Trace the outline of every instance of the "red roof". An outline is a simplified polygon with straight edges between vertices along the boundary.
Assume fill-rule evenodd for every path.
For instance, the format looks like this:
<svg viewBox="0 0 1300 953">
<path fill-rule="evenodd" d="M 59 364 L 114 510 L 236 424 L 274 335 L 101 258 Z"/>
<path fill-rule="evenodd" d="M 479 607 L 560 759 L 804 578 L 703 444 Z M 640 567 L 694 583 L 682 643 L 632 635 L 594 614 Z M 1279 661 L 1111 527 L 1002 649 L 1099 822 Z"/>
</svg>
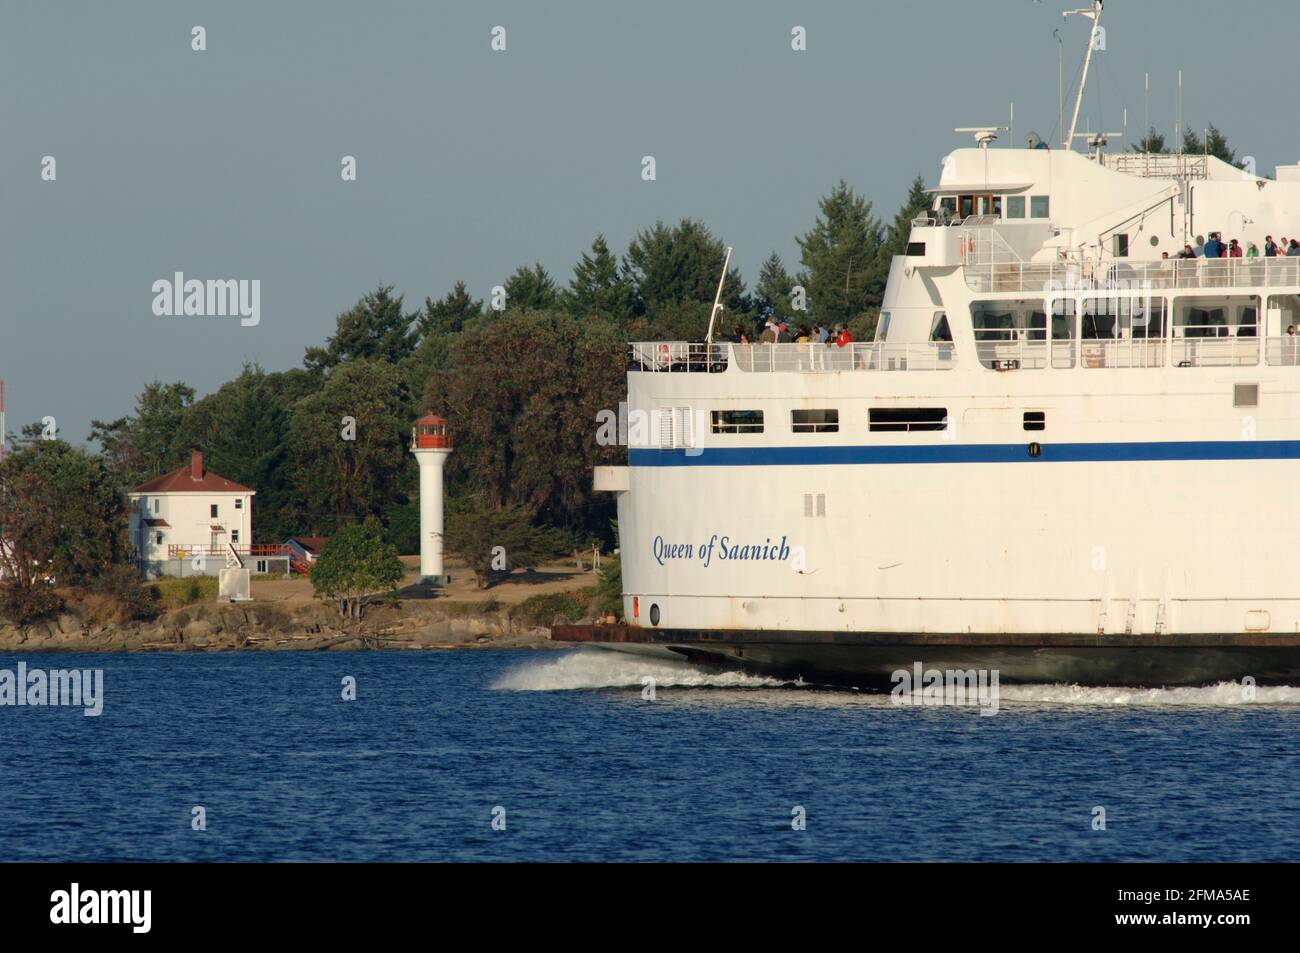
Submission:
<svg viewBox="0 0 1300 953">
<path fill-rule="evenodd" d="M 134 487 L 132 492 L 137 493 L 199 492 L 220 493 L 254 493 L 256 491 L 205 470 L 200 478 L 193 477 L 191 466 L 187 465 Z"/>
<path fill-rule="evenodd" d="M 156 518 L 145 519 L 145 524 L 151 527 L 163 527 L 170 528 L 170 524 L 164 519 Z"/>
<path fill-rule="evenodd" d="M 289 542 L 297 542 L 305 550 L 311 553 L 319 553 L 322 549 L 326 541 L 325 537 L 317 536 L 299 536 L 290 538 Z"/>
</svg>

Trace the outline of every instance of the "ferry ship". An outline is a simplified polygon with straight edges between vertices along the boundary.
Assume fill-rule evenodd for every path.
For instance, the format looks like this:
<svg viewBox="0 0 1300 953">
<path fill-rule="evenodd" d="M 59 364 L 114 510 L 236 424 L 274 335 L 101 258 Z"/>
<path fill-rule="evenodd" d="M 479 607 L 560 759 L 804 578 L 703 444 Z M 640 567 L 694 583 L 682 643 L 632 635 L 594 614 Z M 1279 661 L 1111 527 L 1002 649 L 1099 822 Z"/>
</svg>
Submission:
<svg viewBox="0 0 1300 953">
<path fill-rule="evenodd" d="M 1000 146 L 995 128 L 974 130 L 976 142 L 945 157 L 930 211 L 913 221 L 907 253 L 893 259 L 874 341 L 846 345 L 689 342 L 631 343 L 627 410 L 633 424 L 626 466 L 597 468 L 595 488 L 617 494 L 625 621 L 619 625 L 557 626 L 552 638 L 833 683 L 887 686 L 893 672 L 913 667 L 998 670 L 1002 681 L 1127 685 L 1191 685 L 1249 678 L 1262 685 L 1300 679 L 1300 340 L 1300 256 L 1264 256 L 1266 236 L 1300 236 L 1300 165 L 1279 167 L 1271 179 L 1208 156 L 1109 151 L 1106 135 L 1088 136 L 1086 152 L 1073 148 L 1087 66 L 1070 128 L 1053 149 L 1031 137 L 1025 148 Z M 1259 248 L 1260 257 L 1174 257 L 1216 234 Z M 1099 24 L 1102 3 L 1084 12 Z"/>
</svg>

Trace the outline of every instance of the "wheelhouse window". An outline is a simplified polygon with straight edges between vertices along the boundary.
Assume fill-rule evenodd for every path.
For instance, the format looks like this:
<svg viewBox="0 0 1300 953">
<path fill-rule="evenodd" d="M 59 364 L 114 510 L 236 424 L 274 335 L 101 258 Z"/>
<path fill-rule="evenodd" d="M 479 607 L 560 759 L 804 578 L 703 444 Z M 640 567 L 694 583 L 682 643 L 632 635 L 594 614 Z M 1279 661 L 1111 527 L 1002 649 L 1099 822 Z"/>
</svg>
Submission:
<svg viewBox="0 0 1300 953">
<path fill-rule="evenodd" d="M 764 412 L 760 410 L 713 410 L 712 415 L 712 432 L 716 434 L 733 434 L 762 433 L 764 429 Z"/>
<path fill-rule="evenodd" d="M 1050 205 L 1049 196 L 1043 195 L 1041 196 L 1031 196 L 1030 201 L 1030 217 L 1037 219 L 1045 219 L 1050 217 Z"/>
<path fill-rule="evenodd" d="M 1010 219 L 1024 219 L 1026 210 L 1025 196 L 1007 196 L 1005 207 L 1005 218 Z"/>
<path fill-rule="evenodd" d="M 797 433 L 833 433 L 839 431 L 839 418 L 837 409 L 813 409 L 809 410 L 792 410 L 792 432 Z"/>
<path fill-rule="evenodd" d="M 901 432 L 942 431 L 948 428 L 948 414 L 946 408 L 892 408 L 870 408 L 869 413 L 869 431 L 874 432 Z"/>
</svg>

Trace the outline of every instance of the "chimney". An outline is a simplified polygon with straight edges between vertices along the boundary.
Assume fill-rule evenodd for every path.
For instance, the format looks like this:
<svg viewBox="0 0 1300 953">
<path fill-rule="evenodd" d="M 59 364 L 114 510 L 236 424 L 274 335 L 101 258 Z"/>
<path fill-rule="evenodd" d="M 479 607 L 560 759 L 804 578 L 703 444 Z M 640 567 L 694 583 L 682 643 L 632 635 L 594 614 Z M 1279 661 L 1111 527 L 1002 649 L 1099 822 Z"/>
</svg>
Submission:
<svg viewBox="0 0 1300 953">
<path fill-rule="evenodd" d="M 191 478 L 196 481 L 201 481 L 204 475 L 203 458 L 202 452 L 193 449 L 191 461 Z"/>
</svg>

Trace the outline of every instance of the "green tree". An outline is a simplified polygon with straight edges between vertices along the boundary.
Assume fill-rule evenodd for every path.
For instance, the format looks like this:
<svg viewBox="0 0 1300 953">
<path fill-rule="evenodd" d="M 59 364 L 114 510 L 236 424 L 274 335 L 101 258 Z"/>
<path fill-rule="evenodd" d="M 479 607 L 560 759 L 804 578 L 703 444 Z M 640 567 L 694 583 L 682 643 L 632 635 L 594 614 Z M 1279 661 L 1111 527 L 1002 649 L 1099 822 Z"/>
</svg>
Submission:
<svg viewBox="0 0 1300 953">
<path fill-rule="evenodd" d="M 932 197 L 926 190 L 924 179 L 919 175 L 912 180 L 908 195 L 888 230 L 882 252 L 886 274 L 893 257 L 905 254 L 911 233 L 913 220 L 930 208 Z"/>
<path fill-rule="evenodd" d="M 796 321 L 796 315 L 802 316 L 802 312 L 796 312 L 792 305 L 792 292 L 795 285 L 795 279 L 788 274 L 779 255 L 774 250 L 761 268 L 754 296 L 754 307 L 760 317 L 772 317 L 791 322 Z"/>
<path fill-rule="evenodd" d="M 399 371 L 413 400 L 409 410 L 418 416 L 422 409 L 424 389 L 433 373 L 445 367 L 449 348 L 466 323 L 482 314 L 482 302 L 471 298 L 464 283 L 459 280 L 451 291 L 438 303 L 426 298 L 424 311 L 419 320 L 419 342 L 412 354 L 400 363 Z"/>
<path fill-rule="evenodd" d="M 714 238 L 706 227 L 689 219 L 683 219 L 677 226 L 670 228 L 659 222 L 635 235 L 624 257 L 624 273 L 633 285 L 635 314 L 647 316 L 653 328 L 669 311 L 680 315 L 684 304 L 691 305 L 687 313 L 702 315 L 691 333 L 683 335 L 689 339 L 703 339 L 725 257 L 725 247 L 722 241 Z M 749 312 L 751 305 L 737 268 L 729 268 L 723 287 L 722 302 L 731 318 Z"/>
<path fill-rule="evenodd" d="M 182 382 L 167 384 L 155 379 L 147 385 L 137 400 L 134 414 L 109 422 L 93 420 L 90 438 L 98 442 L 110 464 L 123 475 L 130 486 L 177 468 L 183 464 L 191 448 L 184 427 L 187 414 L 195 399 L 195 390 Z"/>
<path fill-rule="evenodd" d="M 623 619 L 623 586 L 621 576 L 621 561 L 618 553 L 603 558 L 598 577 L 593 603 L 596 612 L 601 615 L 612 615 L 617 619 Z"/>
<path fill-rule="evenodd" d="M 569 527 L 591 526 L 603 531 L 611 515 L 608 495 L 594 496 L 591 489 L 591 466 L 619 461 L 620 448 L 600 446 L 597 441 L 597 413 L 606 409 L 616 411 L 626 392 L 626 339 L 620 325 L 607 318 L 577 318 L 565 312 L 508 312 L 498 317 L 485 317 L 471 323 L 453 344 L 446 369 L 433 375 L 427 391 L 427 404 L 447 417 L 453 430 L 456 448 L 448 463 L 448 482 L 459 493 L 480 491 L 491 506 L 521 505 L 543 522 Z"/>
<path fill-rule="evenodd" d="M 478 588 L 486 589 L 514 569 L 532 570 L 545 561 L 564 552 L 566 539 L 556 528 L 534 525 L 528 507 L 516 505 L 496 506 L 479 494 L 470 497 L 454 502 L 448 509 L 444 538 L 444 550 L 465 562 L 474 574 Z"/>
<path fill-rule="evenodd" d="M 1138 142 L 1136 151 L 1149 154 L 1169 154 L 1170 150 L 1166 142 L 1165 136 L 1157 131 L 1155 127 L 1151 127 L 1143 138 Z"/>
<path fill-rule="evenodd" d="M 419 317 L 417 329 L 422 342 L 431 336 L 444 336 L 459 333 L 467 322 L 482 313 L 482 301 L 471 298 L 463 281 L 457 281 L 452 290 L 442 299 L 436 302 L 426 296 L 424 310 Z"/>
<path fill-rule="evenodd" d="M 394 499 L 400 471 L 410 463 L 406 436 L 409 431 L 408 396 L 403 383 L 388 364 L 367 360 L 352 360 L 336 368 L 325 380 L 320 390 L 298 401 L 290 418 L 288 439 L 293 488 L 301 497 L 312 532 L 328 532 L 368 517 L 379 517 Z"/>
<path fill-rule="evenodd" d="M 241 374 L 190 408 L 184 428 L 194 445 L 205 450 L 205 466 L 222 476 L 256 490 L 253 525 L 256 540 L 280 542 L 300 529 L 287 447 L 289 434 L 289 411 L 276 392 L 276 382 L 256 364 L 246 364 Z"/>
<path fill-rule="evenodd" d="M 506 308 L 512 310 L 546 310 L 558 306 L 560 299 L 560 290 L 544 267 L 539 263 L 531 267 L 522 266 L 513 273 L 504 286 L 506 294 Z"/>
<path fill-rule="evenodd" d="M 1214 124 L 1210 122 L 1204 138 L 1194 129 L 1190 127 L 1185 128 L 1183 136 L 1183 150 L 1185 154 L 1194 155 L 1206 154 L 1238 167 L 1242 167 L 1242 163 L 1238 162 L 1235 151 L 1230 147 L 1226 137 Z"/>
<path fill-rule="evenodd" d="M 325 347 L 307 348 L 304 364 L 310 371 L 319 374 L 351 360 L 377 360 L 395 364 L 411 353 L 417 341 L 411 327 L 418 316 L 403 312 L 403 297 L 392 295 L 393 286 L 381 286 L 375 292 L 367 293 L 353 308 L 337 316 L 335 333 L 328 338 Z"/>
<path fill-rule="evenodd" d="M 566 303 L 570 312 L 580 317 L 599 314 L 626 321 L 631 316 L 633 290 L 630 283 L 620 271 L 617 259 L 610 251 L 603 235 L 597 235 L 589 252 L 585 252 L 574 268 L 574 274 L 569 286 Z"/>
<path fill-rule="evenodd" d="M 0 466 L 0 568 L 0 611 L 21 624 L 55 610 L 58 604 L 51 591 L 52 585 L 86 587 L 101 586 L 116 566 L 130 561 L 126 484 L 102 456 L 92 456 L 59 440 L 40 440 L 9 455 Z"/>
<path fill-rule="evenodd" d="M 354 623 L 362 621 L 367 603 L 376 595 L 394 590 L 402 581 L 405 571 L 395 548 L 382 540 L 379 526 L 372 522 L 342 528 L 327 540 L 310 574 L 314 590 L 318 598 L 335 604 L 341 617 Z"/>
<path fill-rule="evenodd" d="M 889 262 L 881 253 L 883 231 L 880 221 L 873 215 L 871 203 L 858 196 L 842 179 L 833 190 L 819 202 L 821 212 L 811 230 L 798 240 L 803 268 L 799 281 L 808 291 L 810 308 L 820 322 L 827 325 L 848 322 L 881 304 Z"/>
</svg>

